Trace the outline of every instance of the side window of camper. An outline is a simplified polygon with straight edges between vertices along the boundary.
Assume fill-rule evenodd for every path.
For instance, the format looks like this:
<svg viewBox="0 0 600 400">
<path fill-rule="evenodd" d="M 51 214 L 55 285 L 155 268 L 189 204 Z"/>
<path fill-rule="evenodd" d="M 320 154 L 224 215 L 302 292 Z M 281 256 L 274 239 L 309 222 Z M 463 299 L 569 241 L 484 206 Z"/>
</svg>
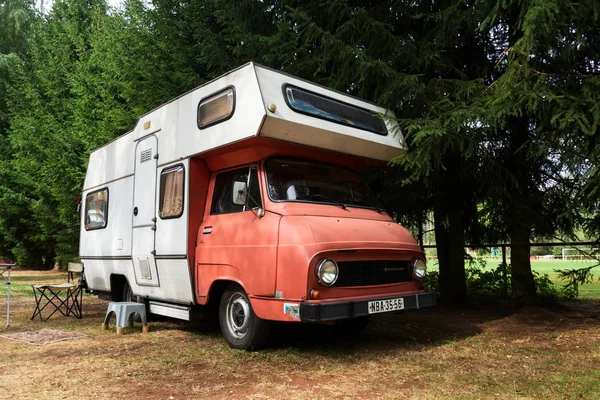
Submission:
<svg viewBox="0 0 600 400">
<path fill-rule="evenodd" d="M 88 194 L 85 201 L 85 221 L 84 225 L 86 230 L 92 230 L 105 228 L 107 226 L 108 216 L 108 187 Z"/>
<path fill-rule="evenodd" d="M 211 214 L 223 214 L 240 212 L 248 210 L 248 206 L 251 208 L 257 208 L 262 207 L 262 203 L 260 193 L 260 189 L 258 181 L 258 175 L 256 167 L 247 167 L 220 173 L 216 177 L 211 209 Z"/>
<path fill-rule="evenodd" d="M 231 118 L 235 110 L 235 89 L 231 86 L 224 90 L 201 100 L 198 106 L 197 119 L 197 124 L 200 129 L 203 129 Z"/>
<path fill-rule="evenodd" d="M 161 219 L 176 218 L 180 217 L 183 213 L 184 201 L 184 169 L 182 165 L 177 165 L 177 166 L 167 168 L 161 172 L 160 187 L 159 210 L 159 215 Z"/>
</svg>

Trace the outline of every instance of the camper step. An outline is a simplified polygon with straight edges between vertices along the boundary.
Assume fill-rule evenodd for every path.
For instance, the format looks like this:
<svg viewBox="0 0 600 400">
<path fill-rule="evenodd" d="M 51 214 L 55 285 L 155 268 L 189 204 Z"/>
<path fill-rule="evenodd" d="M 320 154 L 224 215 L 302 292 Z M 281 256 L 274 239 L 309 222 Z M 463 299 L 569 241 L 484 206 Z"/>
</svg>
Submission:
<svg viewBox="0 0 600 400">
<path fill-rule="evenodd" d="M 191 321 L 191 307 L 154 301 L 149 301 L 149 309 L 150 313 L 174 318 L 182 320 Z"/>
</svg>

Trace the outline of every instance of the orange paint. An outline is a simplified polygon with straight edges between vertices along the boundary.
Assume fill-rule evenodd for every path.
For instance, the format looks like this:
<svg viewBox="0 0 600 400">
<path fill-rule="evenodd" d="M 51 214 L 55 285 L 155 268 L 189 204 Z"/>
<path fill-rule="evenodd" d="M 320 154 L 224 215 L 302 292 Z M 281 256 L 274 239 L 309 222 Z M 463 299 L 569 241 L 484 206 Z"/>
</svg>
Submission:
<svg viewBox="0 0 600 400">
<path fill-rule="evenodd" d="M 190 201 L 191 214 L 198 215 L 202 206 L 202 220 L 196 234 L 189 236 L 195 240 L 195 276 L 196 296 L 199 304 L 206 304 L 209 300 L 214 282 L 224 280 L 238 283 L 248 294 L 254 311 L 260 319 L 285 321 L 301 321 L 294 313 L 296 304 L 316 304 L 400 296 L 423 292 L 421 283 L 413 280 L 398 283 L 344 287 L 328 287 L 318 283 L 315 274 L 315 268 L 320 259 L 329 258 L 338 262 L 380 260 L 398 260 L 408 262 L 424 255 L 414 239 L 406 229 L 394 222 L 390 216 L 377 210 L 353 207 L 342 208 L 336 205 L 293 202 L 273 202 L 267 194 L 264 161 L 272 156 L 284 156 L 318 161 L 359 171 L 382 166 L 382 163 L 353 156 L 261 138 L 255 138 L 201 155 L 210 171 L 207 201 Z M 260 218 L 252 211 L 213 215 L 210 212 L 218 172 L 250 165 L 257 165 L 265 216 Z M 206 175 L 193 169 L 189 179 L 205 179 Z M 310 292 L 314 289 L 319 292 L 318 300 L 310 300 Z M 190 188 L 199 183 L 191 181 Z"/>
</svg>

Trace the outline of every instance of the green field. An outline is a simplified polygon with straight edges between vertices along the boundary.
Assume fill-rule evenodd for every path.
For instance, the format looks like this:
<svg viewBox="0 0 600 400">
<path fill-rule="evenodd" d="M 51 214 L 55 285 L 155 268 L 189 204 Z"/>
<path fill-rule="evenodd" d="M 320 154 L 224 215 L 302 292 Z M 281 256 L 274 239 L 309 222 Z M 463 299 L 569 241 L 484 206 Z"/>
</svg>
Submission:
<svg viewBox="0 0 600 400">
<path fill-rule="evenodd" d="M 532 269 L 542 275 L 546 273 L 554 284 L 555 288 L 559 289 L 566 283 L 558 278 L 558 274 L 554 270 L 561 269 L 577 269 L 596 264 L 597 262 L 589 260 L 585 261 L 542 260 L 541 260 L 531 260 Z M 600 298 L 600 267 L 598 267 L 592 271 L 594 276 L 592 283 L 579 286 L 579 298 Z M 486 259 L 487 263 L 487 268 L 494 268 L 502 261 L 497 258 L 495 259 Z M 428 266 L 433 270 L 437 270 L 437 260 L 433 260 Z"/>
<path fill-rule="evenodd" d="M 573 261 L 551 260 L 532 260 L 531 262 L 533 270 L 541 274 L 547 274 L 551 280 L 555 283 L 555 287 L 559 288 L 563 286 L 564 282 L 558 279 L 558 274 L 554 271 L 557 269 L 577 269 L 596 264 L 598 262 L 590 261 Z M 595 268 L 597 269 L 592 270 L 594 274 L 593 282 L 579 287 L 579 297 L 586 298 L 600 298 L 600 282 L 598 279 L 600 276 L 600 267 Z"/>
</svg>

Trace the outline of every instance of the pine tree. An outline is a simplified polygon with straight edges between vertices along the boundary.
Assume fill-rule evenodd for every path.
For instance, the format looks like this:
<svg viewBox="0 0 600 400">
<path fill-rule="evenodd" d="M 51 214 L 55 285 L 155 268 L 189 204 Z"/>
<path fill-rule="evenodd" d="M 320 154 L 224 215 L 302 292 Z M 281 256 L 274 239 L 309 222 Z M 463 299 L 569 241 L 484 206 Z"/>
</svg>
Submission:
<svg viewBox="0 0 600 400">
<path fill-rule="evenodd" d="M 499 206 L 502 217 L 498 222 L 505 222 L 511 245 L 511 259 L 513 296 L 518 303 L 536 303 L 534 282 L 530 264 L 530 240 L 534 237 L 550 237 L 559 232 L 571 236 L 581 217 L 578 212 L 580 206 L 575 194 L 579 192 L 590 151 L 584 148 L 588 138 L 597 136 L 599 71 L 596 61 L 599 55 L 598 3 L 593 1 L 574 2 L 568 1 L 547 2 L 526 1 L 492 2 L 491 10 L 481 27 L 495 38 L 496 50 L 491 59 L 497 64 L 495 79 L 481 98 L 482 118 L 489 125 L 490 141 L 499 147 L 490 156 L 488 166 L 497 165 L 494 176 L 497 181 L 488 186 L 490 199 Z"/>
</svg>

